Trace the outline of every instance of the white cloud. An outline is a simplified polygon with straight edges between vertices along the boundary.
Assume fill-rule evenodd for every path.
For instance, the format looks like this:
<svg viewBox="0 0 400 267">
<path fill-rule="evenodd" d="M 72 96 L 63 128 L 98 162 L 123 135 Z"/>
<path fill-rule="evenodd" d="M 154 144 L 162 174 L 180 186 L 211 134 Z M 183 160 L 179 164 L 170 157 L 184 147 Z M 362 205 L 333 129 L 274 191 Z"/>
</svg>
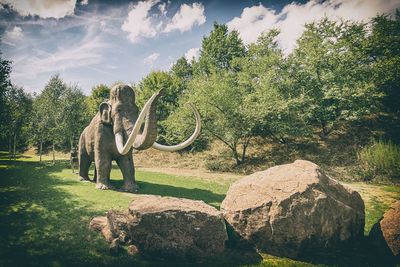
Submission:
<svg viewBox="0 0 400 267">
<path fill-rule="evenodd" d="M 88 0 L 83 0 L 79 3 L 82 5 L 88 5 Z"/>
<path fill-rule="evenodd" d="M 68 15 L 73 15 L 76 3 L 76 0 L 17 0 L 19 1 L 11 0 L 0 0 L 0 3 L 9 5 L 22 16 L 37 15 L 42 18 L 56 18 L 56 19 L 64 17 Z"/>
<path fill-rule="evenodd" d="M 6 31 L 5 33 L 5 37 L 11 39 L 21 39 L 23 36 L 24 35 L 22 29 L 20 27 L 16 26 L 14 26 L 14 28 L 10 31 Z"/>
<path fill-rule="evenodd" d="M 24 35 L 23 31 L 20 27 L 16 26 L 14 26 L 12 30 L 7 30 L 4 35 L 2 42 L 5 44 L 12 46 L 16 46 L 15 42 L 16 42 L 22 39 Z"/>
<path fill-rule="evenodd" d="M 25 79 L 35 79 L 39 74 L 61 72 L 70 69 L 76 69 L 83 67 L 95 66 L 103 61 L 102 49 L 107 46 L 101 39 L 99 36 L 96 36 L 89 30 L 87 34 L 80 42 L 75 45 L 70 46 L 60 47 L 54 52 L 48 52 L 41 50 L 35 50 L 28 54 L 22 55 L 13 59 L 13 71 L 12 76 L 15 78 L 23 77 Z"/>
<path fill-rule="evenodd" d="M 193 3 L 192 5 L 182 4 L 179 9 L 172 18 L 167 18 L 167 12 L 168 4 L 159 0 L 150 0 L 148 1 L 141 1 L 131 6 L 131 9 L 121 28 L 123 31 L 128 32 L 128 38 L 132 43 L 136 43 L 145 38 L 152 38 L 161 33 L 166 33 L 178 30 L 182 32 L 189 31 L 196 25 L 201 25 L 205 23 L 206 19 L 204 12 L 204 6 L 200 3 Z M 151 10 L 156 6 L 158 10 Z"/>
<path fill-rule="evenodd" d="M 179 30 L 180 32 L 184 32 L 190 30 L 193 26 L 197 25 L 201 25 L 206 22 L 206 18 L 204 14 L 204 6 L 200 3 L 193 3 L 191 6 L 186 4 L 182 4 L 176 14 L 172 18 L 171 22 L 166 25 L 164 32 L 170 32 L 175 30 Z"/>
<path fill-rule="evenodd" d="M 378 13 L 391 13 L 398 7 L 400 7 L 398 0 L 334 0 L 322 1 L 312 0 L 304 4 L 298 4 L 294 2 L 285 6 L 279 14 L 273 10 L 265 7 L 261 4 L 248 8 L 244 8 L 240 17 L 236 17 L 227 23 L 229 30 L 237 30 L 245 43 L 250 43 L 256 41 L 257 37 L 263 32 L 277 27 L 281 32 L 277 39 L 280 46 L 284 49 L 285 53 L 290 53 L 296 45 L 296 41 L 300 36 L 304 30 L 304 24 L 319 20 L 326 16 L 331 19 L 335 20 L 346 19 L 344 20 L 366 21 L 373 17 Z"/>
<path fill-rule="evenodd" d="M 232 31 L 233 30 L 237 30 L 239 33 L 242 40 L 246 43 L 256 42 L 258 36 L 264 31 L 272 28 L 276 22 L 278 17 L 275 13 L 275 11 L 267 8 L 261 4 L 257 6 L 249 7 L 244 8 L 240 17 L 236 17 L 227 23 L 228 29 Z"/>
<path fill-rule="evenodd" d="M 161 14 L 165 16 L 167 12 L 167 3 L 161 3 L 158 7 L 159 10 Z"/>
<path fill-rule="evenodd" d="M 140 41 L 143 37 L 148 38 L 154 37 L 157 33 L 157 27 L 155 27 L 152 18 L 149 14 L 150 9 L 160 1 L 156 0 L 151 0 L 149 1 L 142 1 L 133 6 L 122 26 L 121 29 L 129 33 L 128 38 L 133 43 Z"/>
<path fill-rule="evenodd" d="M 154 53 L 150 55 L 143 60 L 144 63 L 148 65 L 151 65 L 159 58 L 160 54 L 158 53 Z"/>
<path fill-rule="evenodd" d="M 189 49 L 185 54 L 184 57 L 185 57 L 187 61 L 191 62 L 194 58 L 196 61 L 199 57 L 200 53 L 200 49 L 198 48 L 193 48 Z"/>
</svg>

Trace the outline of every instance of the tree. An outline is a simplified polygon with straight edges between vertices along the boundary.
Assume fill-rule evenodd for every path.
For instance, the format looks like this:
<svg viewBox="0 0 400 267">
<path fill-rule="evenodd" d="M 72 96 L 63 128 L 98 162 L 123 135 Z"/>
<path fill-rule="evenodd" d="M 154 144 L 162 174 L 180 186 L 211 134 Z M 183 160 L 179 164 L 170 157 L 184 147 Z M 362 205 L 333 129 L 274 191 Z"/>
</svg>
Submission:
<svg viewBox="0 0 400 267">
<path fill-rule="evenodd" d="M 255 126 L 254 121 L 248 120 L 247 113 L 243 104 L 244 100 L 247 95 L 243 87 L 238 86 L 238 82 L 235 74 L 226 70 L 220 70 L 209 75 L 207 79 L 201 76 L 195 77 L 189 84 L 190 90 L 183 102 L 189 101 L 195 104 L 201 114 L 203 127 L 203 134 L 206 134 L 223 142 L 232 151 L 232 155 L 238 165 L 244 162 L 246 151 L 253 133 L 252 132 Z M 188 125 L 188 119 L 182 119 L 186 116 L 179 116 L 178 110 L 175 115 L 170 117 L 169 124 L 171 128 L 176 123 Z"/>
<path fill-rule="evenodd" d="M 7 105 L 10 117 L 7 131 L 9 136 L 9 152 L 13 154 L 14 160 L 16 156 L 16 151 L 18 140 L 19 137 L 20 139 L 23 135 L 23 129 L 28 125 L 32 108 L 32 97 L 28 94 L 24 92 L 23 88 L 15 86 L 11 86 L 9 91 L 7 93 Z"/>
<path fill-rule="evenodd" d="M 65 94 L 67 90 L 67 85 L 63 81 L 58 74 L 53 76 L 52 76 L 42 92 L 36 101 L 38 101 L 37 105 L 34 105 L 36 114 L 35 119 L 39 120 L 34 124 L 40 130 L 39 134 L 41 139 L 40 142 L 40 147 L 42 147 L 43 142 L 43 138 L 47 138 L 51 141 L 52 145 L 53 157 L 53 162 L 55 165 L 55 145 L 63 139 L 62 133 L 62 118 L 63 114 L 62 103 L 62 99 Z"/>
<path fill-rule="evenodd" d="M 400 115 L 400 32 L 400 11 L 396 10 L 395 18 L 393 19 L 386 15 L 379 15 L 372 19 L 372 31 L 367 40 L 366 51 L 367 56 L 371 58 L 373 67 L 372 76 L 374 82 L 377 87 L 384 95 L 382 101 L 385 111 Z"/>
<path fill-rule="evenodd" d="M 86 104 L 85 102 L 86 98 L 81 89 L 76 86 L 68 86 L 61 99 L 62 114 L 61 117 L 61 130 L 63 139 L 69 141 L 70 149 L 71 149 L 75 146 L 80 134 L 84 128 L 89 122 L 91 118 L 87 116 L 88 113 Z"/>
<path fill-rule="evenodd" d="M 162 97 L 158 100 L 157 105 L 157 118 L 159 121 L 159 141 L 165 141 L 165 126 L 163 122 L 178 106 L 179 97 L 184 89 L 185 88 L 178 77 L 174 76 L 167 72 L 159 71 L 152 71 L 149 75 L 142 79 L 139 83 L 135 88 L 136 94 L 136 102 L 141 109 L 147 101 L 152 95 L 153 93 L 157 92 L 162 89 L 164 90 Z"/>
<path fill-rule="evenodd" d="M 7 106 L 7 92 L 10 90 L 11 86 L 10 76 L 11 70 L 11 62 L 2 58 L 2 55 L 0 51 L 0 140 L 7 138 L 7 127 L 9 124 L 10 115 Z"/>
<path fill-rule="evenodd" d="M 241 57 L 245 55 L 245 47 L 237 32 L 236 31 L 228 32 L 227 25 L 223 24 L 214 23 L 214 28 L 209 36 L 203 38 L 200 54 L 199 61 L 194 64 L 194 69 L 195 73 L 200 74 L 209 74 L 214 71 L 232 69 L 231 63 L 234 58 Z"/>
<path fill-rule="evenodd" d="M 171 73 L 182 80 L 182 81 L 186 81 L 191 79 L 193 74 L 193 70 L 191 64 L 187 61 L 185 57 L 182 57 L 177 60 L 177 62 L 172 66 L 171 71 Z"/>
<path fill-rule="evenodd" d="M 33 102 L 32 113 L 30 122 L 29 126 L 30 136 L 31 141 L 33 144 L 37 144 L 39 151 L 39 161 L 42 162 L 43 146 L 44 143 L 49 140 L 49 132 L 47 128 L 48 119 L 42 119 L 46 117 L 48 111 L 46 107 L 45 99 L 39 95 L 35 98 Z"/>
<path fill-rule="evenodd" d="M 110 88 L 107 86 L 103 84 L 99 84 L 99 85 L 93 87 L 90 95 L 86 100 L 87 110 L 88 114 L 87 116 L 91 118 L 97 113 L 99 109 L 99 105 L 103 102 L 109 99 L 110 92 Z"/>
<path fill-rule="evenodd" d="M 288 93 L 300 100 L 305 117 L 309 123 L 321 129 L 320 134 L 321 138 L 325 138 L 338 126 L 340 121 L 347 121 L 358 120 L 364 116 L 373 112 L 376 108 L 379 95 L 370 78 L 372 76 L 369 59 L 365 54 L 363 49 L 365 44 L 366 28 L 364 24 L 349 22 L 335 22 L 324 19 L 317 23 L 307 24 L 304 32 L 297 42 L 298 46 L 289 58 L 289 74 L 292 78 L 292 84 L 288 88 Z"/>
<path fill-rule="evenodd" d="M 246 57 L 239 58 L 235 62 L 235 67 L 238 71 L 238 86 L 243 87 L 247 95 L 244 99 L 242 106 L 245 106 L 246 117 L 250 120 L 254 122 L 255 126 L 252 132 L 254 136 L 267 137 L 276 142 L 286 144 L 290 138 L 308 135 L 310 133 L 302 115 L 302 112 L 299 107 L 299 99 L 292 97 L 289 93 L 290 81 L 291 77 L 287 74 L 287 62 L 283 54 L 276 41 L 279 31 L 277 30 L 273 30 L 261 34 L 256 43 L 249 45 Z"/>
</svg>

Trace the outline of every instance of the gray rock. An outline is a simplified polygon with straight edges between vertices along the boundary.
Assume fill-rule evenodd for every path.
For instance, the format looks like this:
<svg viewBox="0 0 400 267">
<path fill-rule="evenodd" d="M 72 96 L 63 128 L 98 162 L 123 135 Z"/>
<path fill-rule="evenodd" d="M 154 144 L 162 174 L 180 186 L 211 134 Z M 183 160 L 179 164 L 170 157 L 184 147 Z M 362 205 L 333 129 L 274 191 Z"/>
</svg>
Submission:
<svg viewBox="0 0 400 267">
<path fill-rule="evenodd" d="M 320 250 L 333 250 L 347 242 L 360 239 L 363 235 L 365 220 L 364 204 L 360 196 L 357 192 L 345 187 L 334 180 L 326 176 L 317 165 L 308 161 L 298 160 L 294 163 L 272 167 L 265 171 L 255 173 L 239 180 L 231 186 L 221 206 L 221 210 L 226 220 L 243 240 L 252 244 L 259 250 L 275 255 L 296 258 L 304 255 L 311 251 Z"/>
<path fill-rule="evenodd" d="M 373 226 L 368 237 L 374 246 L 381 254 L 385 256 L 394 257 L 398 260 L 400 260 L 400 201 L 397 201 L 389 210 L 385 212 L 384 216 Z"/>
<path fill-rule="evenodd" d="M 104 228 L 108 228 L 112 232 L 112 236 L 118 238 L 120 244 L 130 245 L 134 245 L 140 253 L 146 255 L 154 257 L 169 258 L 194 259 L 208 257 L 223 252 L 225 247 L 225 243 L 227 236 L 224 218 L 218 210 L 208 205 L 202 201 L 197 201 L 186 199 L 148 195 L 140 195 L 129 206 L 128 212 L 119 212 L 111 211 L 107 213 L 107 225 L 101 224 Z"/>
<path fill-rule="evenodd" d="M 109 226 L 108 221 L 106 216 L 97 216 L 99 217 L 94 217 L 91 221 L 88 228 L 96 231 L 101 232 L 105 239 L 110 243 L 115 237 L 111 231 Z"/>
<path fill-rule="evenodd" d="M 129 207 L 130 220 L 128 226 L 129 231 L 132 243 L 136 245 L 142 253 L 154 256 L 159 256 L 167 258 L 194 258 L 205 257 L 219 253 L 223 251 L 227 237 L 224 219 L 219 211 L 201 201 L 197 201 L 178 198 L 154 196 L 142 196 L 131 203 Z"/>
</svg>

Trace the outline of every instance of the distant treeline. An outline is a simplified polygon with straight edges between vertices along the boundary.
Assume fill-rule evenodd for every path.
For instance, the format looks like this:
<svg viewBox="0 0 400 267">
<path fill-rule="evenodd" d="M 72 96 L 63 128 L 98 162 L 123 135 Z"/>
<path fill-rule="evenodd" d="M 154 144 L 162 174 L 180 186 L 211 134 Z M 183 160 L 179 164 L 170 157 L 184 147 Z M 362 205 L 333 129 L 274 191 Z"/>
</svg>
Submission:
<svg viewBox="0 0 400 267">
<path fill-rule="evenodd" d="M 246 151 L 255 138 L 264 138 L 276 143 L 287 144 L 312 140 L 325 140 L 345 124 L 373 120 L 380 116 L 389 117 L 393 124 L 399 123 L 400 104 L 400 15 L 398 11 L 394 17 L 379 15 L 367 23 L 344 21 L 337 22 L 326 19 L 305 25 L 305 30 L 298 40 L 295 49 L 289 54 L 285 54 L 276 41 L 279 31 L 274 29 L 262 34 L 255 43 L 245 45 L 236 31 L 229 32 L 226 25 L 214 23 L 214 28 L 209 35 L 203 38 L 199 58 L 188 61 L 182 56 L 169 71 L 154 71 L 133 87 L 140 107 L 156 90 L 165 89 L 166 93 L 159 102 L 157 114 L 160 121 L 159 141 L 171 144 L 183 140 L 193 131 L 194 119 L 185 103 L 192 102 L 197 106 L 202 117 L 203 129 L 201 137 L 192 145 L 191 150 L 204 150 L 215 140 L 219 140 L 229 148 L 237 166 L 246 160 Z M 10 82 L 11 62 L 1 59 L 0 96 L 0 147 L 12 151 L 26 148 L 30 145 L 41 151 L 53 148 L 67 150 L 76 145 L 80 133 L 97 111 L 100 103 L 107 99 L 111 85 L 94 85 L 90 96 L 85 96 L 79 87 L 65 84 L 59 75 L 53 76 L 39 95 L 32 96 Z M 375 137 L 385 137 L 386 127 L 382 129 Z M 390 140 L 396 144 L 399 140 Z"/>
</svg>

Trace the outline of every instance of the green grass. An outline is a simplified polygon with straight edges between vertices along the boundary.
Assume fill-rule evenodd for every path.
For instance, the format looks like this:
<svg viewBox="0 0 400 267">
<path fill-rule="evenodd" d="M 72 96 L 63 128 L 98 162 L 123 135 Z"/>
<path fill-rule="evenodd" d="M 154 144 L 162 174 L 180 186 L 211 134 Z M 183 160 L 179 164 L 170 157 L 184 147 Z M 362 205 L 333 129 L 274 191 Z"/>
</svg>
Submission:
<svg viewBox="0 0 400 267">
<path fill-rule="evenodd" d="M 102 214 L 111 209 L 126 209 L 134 195 L 111 190 L 105 191 L 96 190 L 93 183 L 79 182 L 77 177 L 68 167 L 68 161 L 59 160 L 54 166 L 48 161 L 39 164 L 36 157 L 20 157 L 14 162 L 9 161 L 4 153 L 0 153 L 0 266 L 128 266 L 193 265 L 189 263 L 163 262 L 131 256 L 124 252 L 112 257 L 108 251 L 108 245 L 100 235 L 89 230 L 88 225 L 91 218 Z M 136 174 L 141 194 L 153 194 L 202 200 L 218 208 L 229 187 L 229 182 L 213 181 L 198 178 L 169 175 L 160 173 L 137 171 Z M 311 262 L 304 262 L 249 252 L 228 249 L 226 253 L 214 259 L 209 259 L 199 265 L 247 266 L 316 266 Z M 360 192 L 366 201 L 367 223 L 366 229 L 370 229 L 383 213 L 399 195 L 400 189 L 395 186 L 371 186 L 361 183 L 353 185 L 360 188 Z M 348 263 L 364 262 L 367 257 L 363 251 L 349 251 L 341 256 L 340 261 L 335 254 L 329 259 L 312 261 L 341 265 L 342 260 Z M 117 188 L 122 185 L 121 173 L 115 166 L 111 174 L 113 185 Z"/>
<path fill-rule="evenodd" d="M 366 180 L 371 180 L 377 177 L 382 176 L 387 176 L 394 181 L 399 178 L 400 172 L 400 147 L 395 144 L 391 142 L 385 142 L 381 140 L 376 141 L 374 139 L 369 146 L 365 147 L 358 152 L 358 157 L 360 169 L 365 181 Z"/>
</svg>

